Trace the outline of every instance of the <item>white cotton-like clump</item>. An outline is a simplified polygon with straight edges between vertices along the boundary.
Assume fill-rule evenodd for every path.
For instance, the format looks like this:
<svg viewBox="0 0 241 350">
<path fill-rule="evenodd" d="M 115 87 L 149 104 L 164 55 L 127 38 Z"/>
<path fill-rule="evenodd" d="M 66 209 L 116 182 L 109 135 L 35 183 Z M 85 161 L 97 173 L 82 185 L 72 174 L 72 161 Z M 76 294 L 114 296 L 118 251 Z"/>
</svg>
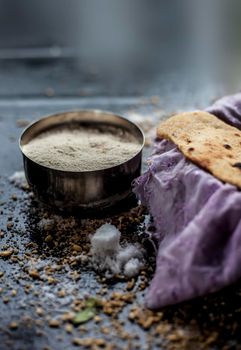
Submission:
<svg viewBox="0 0 241 350">
<path fill-rule="evenodd" d="M 142 251 L 139 247 L 130 244 L 121 248 L 120 241 L 121 232 L 113 225 L 108 224 L 104 224 L 98 229 L 91 239 L 91 245 L 92 261 L 94 268 L 100 272 L 105 272 L 106 276 L 114 275 L 118 274 L 123 273 L 128 277 L 132 277 L 137 275 L 143 265 L 143 255 Z"/>
<path fill-rule="evenodd" d="M 133 245 L 130 244 L 125 247 L 119 250 L 118 254 L 117 255 L 117 259 L 119 263 L 123 266 L 131 259 L 134 258 L 142 258 L 142 252 L 134 245 Z"/>
<path fill-rule="evenodd" d="M 140 271 L 143 266 L 143 264 L 139 259 L 135 258 L 132 258 L 125 264 L 124 269 L 124 275 L 129 278 L 134 277 L 138 275 Z"/>
<path fill-rule="evenodd" d="M 9 178 L 9 181 L 15 185 L 16 186 L 22 186 L 26 184 L 26 179 L 25 175 L 23 171 L 16 171 L 16 172 L 12 174 Z"/>
<path fill-rule="evenodd" d="M 120 237 L 121 233 L 120 232 L 114 225 L 108 224 L 106 223 L 100 227 L 92 237 L 91 239 L 92 253 L 95 255 L 101 255 L 99 256 L 107 255 L 105 256 L 115 255 L 118 251 L 120 247 Z"/>
<path fill-rule="evenodd" d="M 108 256 L 102 257 L 102 259 L 97 259 L 97 266 L 95 266 L 96 269 L 101 272 L 105 271 L 106 272 L 106 276 L 112 275 L 116 275 L 121 273 L 121 268 L 117 260 L 112 256 Z"/>
</svg>

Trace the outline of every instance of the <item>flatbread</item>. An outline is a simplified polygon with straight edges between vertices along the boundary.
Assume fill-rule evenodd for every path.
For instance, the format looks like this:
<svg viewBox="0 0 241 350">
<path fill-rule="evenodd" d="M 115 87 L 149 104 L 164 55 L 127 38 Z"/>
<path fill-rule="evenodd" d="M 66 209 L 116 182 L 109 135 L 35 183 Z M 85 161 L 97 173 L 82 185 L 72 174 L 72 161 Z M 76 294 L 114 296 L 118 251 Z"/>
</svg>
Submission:
<svg viewBox="0 0 241 350">
<path fill-rule="evenodd" d="M 189 160 L 208 171 L 221 181 L 229 183 L 236 186 L 241 189 L 241 131 L 223 122 L 213 115 L 202 111 L 197 111 L 193 112 L 189 112 L 176 115 L 161 123 L 157 129 L 157 136 L 161 138 L 171 140 Z"/>
</svg>

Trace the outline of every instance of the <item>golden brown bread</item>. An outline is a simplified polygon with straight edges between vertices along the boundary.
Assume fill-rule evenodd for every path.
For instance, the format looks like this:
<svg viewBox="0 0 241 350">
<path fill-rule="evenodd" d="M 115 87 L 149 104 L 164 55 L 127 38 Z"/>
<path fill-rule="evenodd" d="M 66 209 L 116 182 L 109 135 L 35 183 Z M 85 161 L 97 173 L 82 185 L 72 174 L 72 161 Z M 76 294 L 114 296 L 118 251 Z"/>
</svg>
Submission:
<svg viewBox="0 0 241 350">
<path fill-rule="evenodd" d="M 177 145 L 180 150 L 186 157 L 199 166 L 207 170 L 222 181 L 235 185 L 241 189 L 241 131 L 225 123 L 209 113 L 201 111 L 189 112 L 176 115 L 161 123 L 157 129 L 157 135 L 158 137 L 170 140 Z"/>
</svg>

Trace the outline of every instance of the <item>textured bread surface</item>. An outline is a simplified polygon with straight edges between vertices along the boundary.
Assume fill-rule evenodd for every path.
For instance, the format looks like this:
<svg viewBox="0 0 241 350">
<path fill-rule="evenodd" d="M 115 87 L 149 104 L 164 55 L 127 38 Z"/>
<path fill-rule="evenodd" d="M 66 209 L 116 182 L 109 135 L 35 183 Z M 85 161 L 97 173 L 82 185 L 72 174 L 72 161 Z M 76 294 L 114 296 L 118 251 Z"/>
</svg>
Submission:
<svg viewBox="0 0 241 350">
<path fill-rule="evenodd" d="M 208 171 L 221 181 L 226 182 L 241 188 L 241 131 L 223 122 L 213 115 L 203 111 L 196 111 L 179 114 L 174 116 L 161 123 L 157 129 L 157 136 L 161 138 L 171 140 L 189 160 Z"/>
</svg>

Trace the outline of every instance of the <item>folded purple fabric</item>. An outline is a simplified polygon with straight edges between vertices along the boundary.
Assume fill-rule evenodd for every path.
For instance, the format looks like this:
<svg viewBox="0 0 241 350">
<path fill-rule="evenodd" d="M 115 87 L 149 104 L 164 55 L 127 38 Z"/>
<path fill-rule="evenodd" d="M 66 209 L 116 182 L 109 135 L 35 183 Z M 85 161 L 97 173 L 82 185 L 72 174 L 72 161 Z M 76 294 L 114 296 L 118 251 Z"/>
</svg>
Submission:
<svg viewBox="0 0 241 350">
<path fill-rule="evenodd" d="M 154 234 L 159 243 L 155 274 L 146 297 L 147 308 L 155 309 L 216 291 L 240 278 L 241 271 L 241 192 L 234 186 L 223 183 L 186 159 L 172 142 L 158 139 L 155 143 L 154 153 L 150 159 L 149 170 L 135 181 L 134 191 L 140 199 L 148 208 L 153 217 L 156 230 Z M 241 94 L 223 98 L 207 110 L 237 127 L 241 128 Z"/>
</svg>

